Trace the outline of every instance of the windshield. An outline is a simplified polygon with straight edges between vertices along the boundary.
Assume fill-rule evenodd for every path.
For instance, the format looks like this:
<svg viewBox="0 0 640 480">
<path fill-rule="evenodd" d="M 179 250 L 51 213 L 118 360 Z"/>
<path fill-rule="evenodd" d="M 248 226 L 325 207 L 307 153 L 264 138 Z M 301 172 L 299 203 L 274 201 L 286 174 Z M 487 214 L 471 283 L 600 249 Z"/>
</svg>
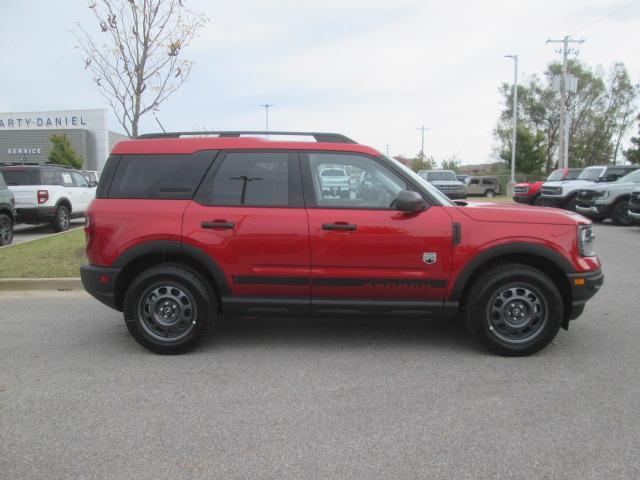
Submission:
<svg viewBox="0 0 640 480">
<path fill-rule="evenodd" d="M 555 170 L 555 171 L 551 173 L 547 179 L 547 181 L 558 181 L 562 180 L 563 175 L 563 171 L 561 170 Z"/>
<path fill-rule="evenodd" d="M 617 181 L 621 182 L 625 182 L 640 183 L 640 170 L 636 170 L 622 177 Z"/>
<path fill-rule="evenodd" d="M 448 206 L 455 206 L 456 204 L 443 194 L 436 188 L 419 175 L 402 163 L 394 160 L 389 159 L 385 157 L 388 161 L 400 167 L 412 180 L 418 184 L 425 190 L 426 190 L 434 197 L 443 205 Z"/>
<path fill-rule="evenodd" d="M 596 181 L 604 170 L 603 166 L 598 168 L 587 168 L 584 170 L 582 172 L 578 177 L 578 179 L 582 180 L 591 181 Z"/>
<path fill-rule="evenodd" d="M 427 172 L 427 179 L 430 181 L 456 181 L 457 179 L 455 173 L 452 171 L 448 171 L 445 170 L 441 171 L 431 171 Z"/>
</svg>

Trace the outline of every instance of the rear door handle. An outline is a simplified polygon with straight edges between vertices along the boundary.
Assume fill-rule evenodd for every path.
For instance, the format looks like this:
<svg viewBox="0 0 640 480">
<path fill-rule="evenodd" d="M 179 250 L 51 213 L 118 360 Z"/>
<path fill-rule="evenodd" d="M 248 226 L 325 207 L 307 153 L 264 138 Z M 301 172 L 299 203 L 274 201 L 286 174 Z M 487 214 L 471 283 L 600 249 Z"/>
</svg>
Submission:
<svg viewBox="0 0 640 480">
<path fill-rule="evenodd" d="M 200 226 L 204 229 L 231 229 L 235 228 L 235 223 L 222 220 L 217 220 L 213 221 L 203 221 Z"/>
<path fill-rule="evenodd" d="M 325 230 L 342 230 L 353 231 L 357 230 L 357 225 L 355 224 L 350 224 L 337 222 L 335 223 L 326 223 L 322 225 L 322 229 Z"/>
</svg>

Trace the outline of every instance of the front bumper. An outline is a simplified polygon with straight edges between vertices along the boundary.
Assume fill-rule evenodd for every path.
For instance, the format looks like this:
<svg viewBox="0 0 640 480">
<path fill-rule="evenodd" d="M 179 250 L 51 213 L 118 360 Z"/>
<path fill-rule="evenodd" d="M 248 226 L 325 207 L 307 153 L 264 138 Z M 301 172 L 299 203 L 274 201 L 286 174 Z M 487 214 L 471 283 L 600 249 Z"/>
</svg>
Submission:
<svg viewBox="0 0 640 480">
<path fill-rule="evenodd" d="M 600 218 L 602 219 L 606 218 L 610 215 L 611 207 L 610 205 L 605 205 L 589 204 L 591 205 L 583 204 L 576 204 L 576 212 L 588 217 L 596 218 Z"/>
<path fill-rule="evenodd" d="M 16 223 L 47 223 L 51 222 L 55 219 L 56 211 L 56 207 L 34 207 L 30 208 L 16 208 Z"/>
<path fill-rule="evenodd" d="M 578 318 L 583 311 L 586 302 L 598 292 L 604 281 L 604 275 L 600 269 L 593 271 L 567 274 L 572 290 L 572 312 L 570 318 L 572 320 Z"/>
<path fill-rule="evenodd" d="M 559 208 L 563 208 L 568 198 L 564 197 L 560 197 L 544 196 L 544 195 L 540 198 L 542 198 L 542 202 L 544 206 Z"/>
<path fill-rule="evenodd" d="M 100 267 L 86 264 L 80 267 L 80 275 L 83 286 L 87 292 L 102 303 L 117 310 L 121 309 L 116 305 L 115 290 L 117 279 L 121 271 L 119 268 L 114 268 Z"/>
<path fill-rule="evenodd" d="M 534 196 L 524 195 L 519 196 L 515 195 L 514 194 L 513 199 L 517 203 L 530 205 L 532 204 L 535 197 Z"/>
</svg>

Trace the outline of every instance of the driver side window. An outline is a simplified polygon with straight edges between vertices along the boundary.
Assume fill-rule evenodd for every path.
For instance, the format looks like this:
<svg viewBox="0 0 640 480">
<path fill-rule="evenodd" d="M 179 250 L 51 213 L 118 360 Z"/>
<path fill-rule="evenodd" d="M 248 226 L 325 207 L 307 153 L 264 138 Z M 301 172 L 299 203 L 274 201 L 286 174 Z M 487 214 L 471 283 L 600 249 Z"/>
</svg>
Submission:
<svg viewBox="0 0 640 480">
<path fill-rule="evenodd" d="M 353 154 L 329 153 L 309 153 L 308 158 L 317 207 L 335 208 L 390 209 L 399 191 L 408 189 L 406 183 L 399 177 L 372 158 Z"/>
</svg>

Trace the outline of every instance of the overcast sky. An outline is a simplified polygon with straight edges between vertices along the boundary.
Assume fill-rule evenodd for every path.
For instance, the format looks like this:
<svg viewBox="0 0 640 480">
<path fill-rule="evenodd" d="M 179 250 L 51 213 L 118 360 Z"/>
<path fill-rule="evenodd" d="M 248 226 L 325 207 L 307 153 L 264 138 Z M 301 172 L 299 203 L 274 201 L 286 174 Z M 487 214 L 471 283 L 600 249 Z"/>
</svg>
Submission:
<svg viewBox="0 0 640 480">
<path fill-rule="evenodd" d="M 456 154 L 465 164 L 489 161 L 494 143 L 492 132 L 501 108 L 498 88 L 502 81 L 512 82 L 513 64 L 504 54 L 519 53 L 521 78 L 532 73 L 542 73 L 547 62 L 560 58 L 544 40 L 570 34 L 587 40 L 580 48 L 580 59 L 591 65 L 609 66 L 613 61 L 625 62 L 635 83 L 640 82 L 640 2 L 636 0 L 608 0 L 464 1 L 400 0 L 246 1 L 186 0 L 188 6 L 205 12 L 211 20 L 184 57 L 196 61 L 190 80 L 161 107 L 159 117 L 168 130 L 203 129 L 264 129 L 264 110 L 257 105 L 267 102 L 276 105 L 271 114 L 271 129 L 340 132 L 383 151 L 388 142 L 391 154 L 413 155 L 420 149 L 420 124 L 430 128 L 425 137 L 425 152 L 439 159 Z M 93 20 L 84 1 L 0 0 L 0 112 L 95 108 L 104 106 L 68 31 L 76 20 L 89 24 Z M 159 130 L 151 116 L 142 122 L 142 132 Z M 109 128 L 122 132 L 112 115 Z"/>
</svg>

